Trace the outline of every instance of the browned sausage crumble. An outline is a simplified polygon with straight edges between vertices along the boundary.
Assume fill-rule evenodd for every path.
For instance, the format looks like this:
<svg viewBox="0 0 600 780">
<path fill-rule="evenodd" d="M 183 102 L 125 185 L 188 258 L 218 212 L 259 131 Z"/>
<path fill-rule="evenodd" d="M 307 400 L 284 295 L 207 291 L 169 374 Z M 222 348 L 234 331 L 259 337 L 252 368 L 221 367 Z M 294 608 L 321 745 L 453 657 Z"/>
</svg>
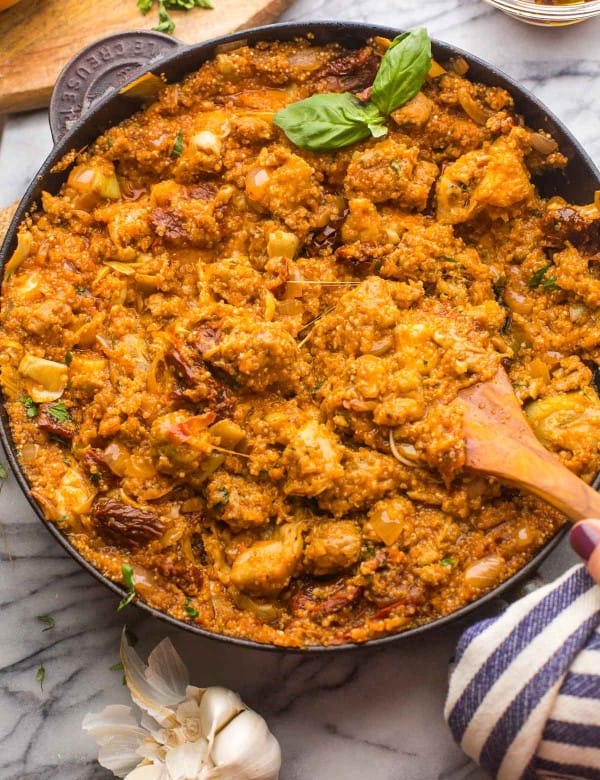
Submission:
<svg viewBox="0 0 600 780">
<path fill-rule="evenodd" d="M 391 116 L 388 136 L 355 144 L 335 153 L 310 153 L 294 147 L 271 121 L 276 110 L 313 93 L 349 90 L 367 97 L 385 42 L 377 40 L 355 53 L 302 41 L 245 47 L 218 55 L 181 83 L 165 87 L 156 103 L 103 135 L 78 157 L 58 195 L 44 194 L 40 208 L 21 227 L 18 249 L 4 271 L 0 379 L 21 462 L 44 513 L 104 575 L 121 582 L 123 564 L 132 565 L 137 595 L 153 607 L 214 632 L 287 646 L 360 642 L 430 622 L 478 598 L 522 567 L 558 530 L 564 518 L 536 498 L 465 472 L 461 414 L 454 401 L 460 389 L 493 376 L 503 364 L 538 436 L 571 469 L 589 481 L 599 468 L 600 402 L 591 384 L 600 356 L 600 214 L 596 208 L 540 198 L 531 177 L 566 163 L 552 138 L 523 124 L 507 91 L 470 82 L 461 67 L 435 65 L 419 94 Z"/>
</svg>

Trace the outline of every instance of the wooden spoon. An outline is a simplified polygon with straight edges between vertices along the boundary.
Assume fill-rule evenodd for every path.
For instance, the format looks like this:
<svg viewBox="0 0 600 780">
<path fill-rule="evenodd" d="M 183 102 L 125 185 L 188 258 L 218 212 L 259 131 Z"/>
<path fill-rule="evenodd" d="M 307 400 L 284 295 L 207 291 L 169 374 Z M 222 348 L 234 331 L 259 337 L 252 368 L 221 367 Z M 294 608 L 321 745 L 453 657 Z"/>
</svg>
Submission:
<svg viewBox="0 0 600 780">
<path fill-rule="evenodd" d="M 470 469 L 492 475 L 504 481 L 535 494 L 549 503 L 574 521 L 592 517 L 600 517 L 600 495 L 570 471 L 540 443 L 527 422 L 505 371 L 501 367 L 491 381 L 479 383 L 459 392 L 458 397 L 464 412 L 464 428 L 466 444 L 466 464 Z"/>
</svg>

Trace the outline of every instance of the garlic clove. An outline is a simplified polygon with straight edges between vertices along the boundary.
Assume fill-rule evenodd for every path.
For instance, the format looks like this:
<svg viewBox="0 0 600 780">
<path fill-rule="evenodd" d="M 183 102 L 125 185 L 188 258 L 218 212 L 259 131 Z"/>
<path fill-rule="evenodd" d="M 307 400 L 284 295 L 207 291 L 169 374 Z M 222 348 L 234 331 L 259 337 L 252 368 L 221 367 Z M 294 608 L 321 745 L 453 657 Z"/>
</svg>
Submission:
<svg viewBox="0 0 600 780">
<path fill-rule="evenodd" d="M 206 740 L 202 738 L 194 742 L 187 742 L 169 750 L 166 756 L 165 765 L 169 780 L 197 780 L 203 767 L 206 763 L 208 755 L 208 745 Z"/>
<path fill-rule="evenodd" d="M 211 747 L 216 733 L 229 723 L 234 717 L 245 709 L 244 705 L 240 697 L 232 691 L 218 686 L 206 688 L 201 700 L 199 710 L 200 726 L 202 731 L 206 736 Z"/>
<path fill-rule="evenodd" d="M 168 638 L 162 641 L 149 658 L 149 667 L 152 660 L 152 671 L 143 663 L 135 651 L 128 644 L 123 630 L 120 653 L 126 680 L 133 701 L 145 712 L 153 718 L 162 726 L 172 726 L 176 723 L 173 711 L 169 706 L 177 704 L 185 698 L 185 691 L 187 684 L 187 671 Z M 167 672 L 167 664 L 173 664 L 173 672 Z M 168 675 L 164 680 L 159 675 L 159 671 Z"/>
<path fill-rule="evenodd" d="M 206 778 L 225 780 L 278 780 L 281 763 L 281 754 L 278 742 L 269 731 L 266 723 L 262 717 L 252 710 L 245 710 L 238 715 L 216 735 L 210 755 L 216 767 L 206 774 Z"/>
<path fill-rule="evenodd" d="M 139 763 L 140 758 L 137 752 L 146 737 L 145 729 L 139 727 L 132 713 L 131 708 L 123 705 L 113 705 L 96 714 L 88 713 L 85 717 L 81 727 L 100 745 L 99 758 L 99 763 L 119 777 L 123 777 Z"/>
<path fill-rule="evenodd" d="M 92 737 L 96 742 L 100 746 L 107 744 L 116 734 L 120 733 L 122 729 L 138 729 L 144 737 L 143 729 L 139 729 L 138 724 L 133 714 L 131 707 L 123 705 L 110 705 L 99 713 L 87 713 L 82 723 L 82 729 Z"/>
<path fill-rule="evenodd" d="M 137 752 L 143 738 L 139 734 L 132 731 L 125 731 L 120 727 L 118 734 L 116 734 L 104 745 L 100 747 L 98 758 L 100 765 L 110 770 L 118 777 L 124 777 L 136 767 L 140 762 L 140 757 Z"/>
<path fill-rule="evenodd" d="M 135 769 L 126 776 L 124 780 L 169 780 L 162 766 L 158 765 L 145 765 Z"/>
</svg>

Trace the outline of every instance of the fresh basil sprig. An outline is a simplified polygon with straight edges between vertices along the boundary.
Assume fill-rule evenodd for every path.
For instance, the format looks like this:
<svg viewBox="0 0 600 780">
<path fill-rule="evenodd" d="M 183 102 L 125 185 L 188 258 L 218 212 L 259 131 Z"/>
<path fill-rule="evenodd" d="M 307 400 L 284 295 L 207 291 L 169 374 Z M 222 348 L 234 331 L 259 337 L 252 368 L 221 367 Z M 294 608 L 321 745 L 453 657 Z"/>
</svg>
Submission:
<svg viewBox="0 0 600 780">
<path fill-rule="evenodd" d="M 431 65 L 431 44 L 427 31 L 422 27 L 395 37 L 381 61 L 373 84 L 370 101 L 362 102 L 349 92 L 316 94 L 306 99 L 293 103 L 276 113 L 273 120 L 293 143 L 302 148 L 313 151 L 332 151 L 362 140 L 369 136 L 380 137 L 387 133 L 386 118 L 390 113 L 414 97 L 421 87 Z"/>
<path fill-rule="evenodd" d="M 282 128 L 291 141 L 302 148 L 314 151 L 324 151 L 340 148 L 364 139 L 371 135 L 378 137 L 387 133 L 383 118 L 373 105 L 363 104 L 350 93 L 336 93 L 316 94 L 304 100 L 293 103 L 276 114 L 273 121 Z"/>
<path fill-rule="evenodd" d="M 410 32 L 397 36 L 391 44 L 382 59 L 373 84 L 370 100 L 383 115 L 388 115 L 414 97 L 419 91 L 431 66 L 431 44 L 427 31 L 423 28 L 418 28 Z"/>
</svg>

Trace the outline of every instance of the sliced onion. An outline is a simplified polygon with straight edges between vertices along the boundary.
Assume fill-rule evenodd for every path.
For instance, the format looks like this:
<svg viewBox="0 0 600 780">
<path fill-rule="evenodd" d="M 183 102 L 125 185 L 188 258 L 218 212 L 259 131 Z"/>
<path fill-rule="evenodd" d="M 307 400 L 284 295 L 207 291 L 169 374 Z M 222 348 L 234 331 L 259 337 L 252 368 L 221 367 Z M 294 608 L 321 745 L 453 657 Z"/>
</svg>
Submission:
<svg viewBox="0 0 600 780">
<path fill-rule="evenodd" d="M 406 443 L 402 443 L 401 445 L 397 445 L 395 441 L 392 428 L 390 429 L 389 436 L 389 443 L 392 454 L 399 462 L 408 467 L 414 467 L 417 456 L 416 450 L 413 445 Z M 409 459 L 405 454 L 414 455 L 415 461 Z"/>
<path fill-rule="evenodd" d="M 464 76 L 469 70 L 469 65 L 465 59 L 461 55 L 453 58 L 449 61 L 447 66 L 450 71 L 460 76 Z"/>
<path fill-rule="evenodd" d="M 103 459 L 106 464 L 114 474 L 121 477 L 125 476 L 130 466 L 131 455 L 128 449 L 117 442 L 111 442 L 105 449 L 103 453 Z"/>
<path fill-rule="evenodd" d="M 501 556 L 495 555 L 491 555 L 477 561 L 466 569 L 464 576 L 465 583 L 476 588 L 489 588 L 498 583 L 504 570 L 505 562 Z"/>
<path fill-rule="evenodd" d="M 569 315 L 571 322 L 575 323 L 579 320 L 585 315 L 586 309 L 585 305 L 581 304 L 573 304 L 569 306 Z"/>
<path fill-rule="evenodd" d="M 264 167 L 255 167 L 249 171 L 246 177 L 246 193 L 252 200 L 259 201 L 264 199 L 270 178 L 269 172 Z"/>
<path fill-rule="evenodd" d="M 487 109 L 484 108 L 470 93 L 467 88 L 459 88 L 458 93 L 458 99 L 461 106 L 467 115 L 475 122 L 480 125 L 484 126 L 492 113 Z"/>
<path fill-rule="evenodd" d="M 307 47 L 291 53 L 288 57 L 289 64 L 293 67 L 298 67 L 305 68 L 309 70 L 315 69 L 320 66 L 321 62 L 318 50 L 312 47 Z"/>
<path fill-rule="evenodd" d="M 34 462 L 39 452 L 39 447 L 36 443 L 28 442 L 23 447 L 21 451 L 21 458 L 23 462 L 29 464 Z"/>
<path fill-rule="evenodd" d="M 550 154 L 558 149 L 558 144 L 554 139 L 541 133 L 534 132 L 530 134 L 529 138 L 532 148 L 544 155 Z"/>
<path fill-rule="evenodd" d="M 303 302 L 293 298 L 288 300 L 284 300 L 278 303 L 277 308 L 277 313 L 281 316 L 291 316 L 302 315 L 304 308 Z"/>
</svg>

